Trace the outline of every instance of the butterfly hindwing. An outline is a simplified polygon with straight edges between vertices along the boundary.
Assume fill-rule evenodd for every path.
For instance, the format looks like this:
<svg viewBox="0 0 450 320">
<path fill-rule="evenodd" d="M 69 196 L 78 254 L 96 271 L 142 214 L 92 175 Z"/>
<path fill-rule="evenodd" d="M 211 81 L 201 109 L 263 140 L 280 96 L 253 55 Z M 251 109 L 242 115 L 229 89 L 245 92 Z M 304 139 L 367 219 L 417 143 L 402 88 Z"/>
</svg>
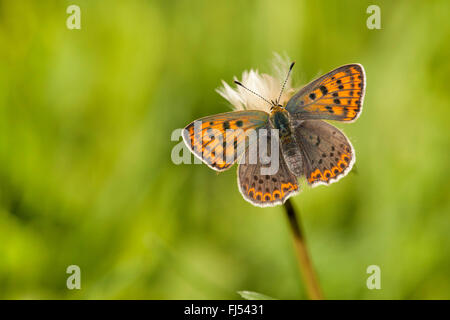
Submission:
<svg viewBox="0 0 450 320">
<path fill-rule="evenodd" d="M 251 149 L 249 146 L 246 151 L 244 156 L 238 167 L 238 183 L 239 189 L 244 199 L 256 206 L 264 207 L 269 206 L 273 206 L 284 203 L 285 200 L 298 192 L 299 188 L 297 178 L 289 170 L 284 160 L 280 149 L 278 156 L 278 166 L 273 174 L 267 174 L 261 170 L 270 167 L 274 163 L 266 164 L 262 164 L 260 156 L 257 156 L 253 164 L 250 157 Z M 271 145 L 272 142 L 269 133 L 267 146 Z M 270 147 L 267 147 L 267 155 L 271 158 Z"/>
<path fill-rule="evenodd" d="M 197 120 L 186 126 L 183 132 L 183 137 L 186 144 L 194 154 L 210 167 L 217 171 L 224 171 L 234 164 L 246 148 L 246 135 L 249 130 L 255 130 L 265 126 L 268 120 L 268 114 L 262 111 L 236 111 L 205 117 Z"/>
<path fill-rule="evenodd" d="M 295 119 L 317 119 L 347 121 L 355 121 L 361 112 L 364 97 L 365 87 L 365 73 L 361 64 L 348 64 L 340 67 L 313 81 L 302 89 L 290 99 L 287 104 L 286 108 Z"/>
<path fill-rule="evenodd" d="M 338 180 L 347 174 L 352 167 L 355 160 L 354 150 L 351 144 L 342 132 L 335 127 L 321 120 L 295 120 L 295 132 L 296 138 L 302 152 L 305 177 L 310 185 L 325 184 L 329 184 Z"/>
</svg>

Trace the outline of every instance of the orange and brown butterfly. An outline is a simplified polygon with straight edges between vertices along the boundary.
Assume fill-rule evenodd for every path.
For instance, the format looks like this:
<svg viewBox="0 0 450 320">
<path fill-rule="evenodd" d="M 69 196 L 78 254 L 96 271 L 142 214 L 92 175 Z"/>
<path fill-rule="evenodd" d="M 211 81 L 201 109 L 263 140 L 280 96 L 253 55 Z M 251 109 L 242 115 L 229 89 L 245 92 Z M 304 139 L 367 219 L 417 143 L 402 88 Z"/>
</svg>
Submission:
<svg viewBox="0 0 450 320">
<path fill-rule="evenodd" d="M 205 117 L 188 124 L 183 132 L 184 141 L 193 153 L 211 168 L 217 171 L 227 170 L 235 163 L 239 161 L 238 172 L 238 187 L 244 199 L 257 206 L 272 206 L 280 204 L 299 191 L 298 178 L 305 176 L 309 185 L 328 184 L 337 181 L 350 171 L 355 161 L 355 152 L 350 142 L 342 132 L 323 120 L 333 120 L 347 122 L 355 121 L 361 115 L 366 83 L 364 68 L 359 64 L 350 64 L 339 67 L 311 82 L 296 93 L 291 86 L 289 76 L 294 63 L 288 68 L 288 73 L 283 83 L 276 78 L 253 70 L 243 73 L 242 81 L 234 80 L 238 86 L 234 89 L 224 82 L 222 88 L 217 91 L 234 106 L 235 111 Z M 250 134 L 264 130 L 269 133 L 264 136 L 271 143 L 279 141 L 278 171 L 271 174 L 264 174 L 263 169 L 269 165 L 262 162 L 258 156 L 255 164 L 248 160 L 252 152 Z M 279 133 L 275 138 L 273 132 Z"/>
</svg>

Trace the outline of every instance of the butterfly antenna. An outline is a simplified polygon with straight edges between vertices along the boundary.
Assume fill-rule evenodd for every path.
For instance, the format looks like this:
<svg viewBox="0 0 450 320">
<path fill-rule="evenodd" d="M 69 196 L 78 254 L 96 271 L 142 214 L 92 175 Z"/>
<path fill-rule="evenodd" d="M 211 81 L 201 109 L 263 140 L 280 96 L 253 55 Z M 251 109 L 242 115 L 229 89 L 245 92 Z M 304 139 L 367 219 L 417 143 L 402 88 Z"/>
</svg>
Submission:
<svg viewBox="0 0 450 320">
<path fill-rule="evenodd" d="M 289 78 L 291 72 L 294 66 L 295 62 L 292 62 L 289 68 L 289 70 L 281 89 L 279 96 L 276 102 L 276 104 L 277 106 L 280 100 L 286 84 Z"/>
<path fill-rule="evenodd" d="M 259 97 L 263 100 L 270 104 L 271 106 L 274 104 L 272 103 L 265 98 L 259 94 L 250 89 L 245 86 L 240 82 L 236 80 L 235 79 L 234 83 L 242 87 L 255 95 Z"/>
</svg>

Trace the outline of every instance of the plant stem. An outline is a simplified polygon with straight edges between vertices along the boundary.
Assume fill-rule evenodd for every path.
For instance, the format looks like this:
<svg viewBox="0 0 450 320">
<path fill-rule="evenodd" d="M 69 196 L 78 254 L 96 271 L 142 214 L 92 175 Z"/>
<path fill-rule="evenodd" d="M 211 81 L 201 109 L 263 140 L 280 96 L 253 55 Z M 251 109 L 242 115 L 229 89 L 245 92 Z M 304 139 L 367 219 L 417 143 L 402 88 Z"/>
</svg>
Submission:
<svg viewBox="0 0 450 320">
<path fill-rule="evenodd" d="M 305 237 L 302 228 L 300 221 L 300 218 L 298 218 L 294 207 L 288 198 L 284 204 L 284 205 L 291 229 L 297 254 L 298 261 L 300 270 L 304 280 L 309 298 L 313 300 L 319 300 L 323 299 L 321 289 L 317 279 L 316 273 L 313 266 L 309 255 Z"/>
</svg>

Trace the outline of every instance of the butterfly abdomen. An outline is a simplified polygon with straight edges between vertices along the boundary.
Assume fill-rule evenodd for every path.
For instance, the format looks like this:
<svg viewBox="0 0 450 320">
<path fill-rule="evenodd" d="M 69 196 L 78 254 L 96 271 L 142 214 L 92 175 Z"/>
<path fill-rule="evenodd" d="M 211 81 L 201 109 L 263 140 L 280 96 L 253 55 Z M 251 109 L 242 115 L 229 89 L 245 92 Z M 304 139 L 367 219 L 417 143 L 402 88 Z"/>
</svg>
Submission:
<svg viewBox="0 0 450 320">
<path fill-rule="evenodd" d="M 281 140 L 280 148 L 281 147 L 282 154 L 289 169 L 295 176 L 299 177 L 303 175 L 303 171 L 302 156 L 297 143 L 294 136 L 289 139 Z"/>
<path fill-rule="evenodd" d="M 279 130 L 279 136 L 280 148 L 285 161 L 289 169 L 293 174 L 297 176 L 301 176 L 303 172 L 302 159 L 301 153 L 298 147 L 295 136 L 292 132 L 290 117 L 288 112 L 282 108 L 277 108 L 270 114 L 270 121 L 273 127 L 274 128 Z"/>
</svg>

